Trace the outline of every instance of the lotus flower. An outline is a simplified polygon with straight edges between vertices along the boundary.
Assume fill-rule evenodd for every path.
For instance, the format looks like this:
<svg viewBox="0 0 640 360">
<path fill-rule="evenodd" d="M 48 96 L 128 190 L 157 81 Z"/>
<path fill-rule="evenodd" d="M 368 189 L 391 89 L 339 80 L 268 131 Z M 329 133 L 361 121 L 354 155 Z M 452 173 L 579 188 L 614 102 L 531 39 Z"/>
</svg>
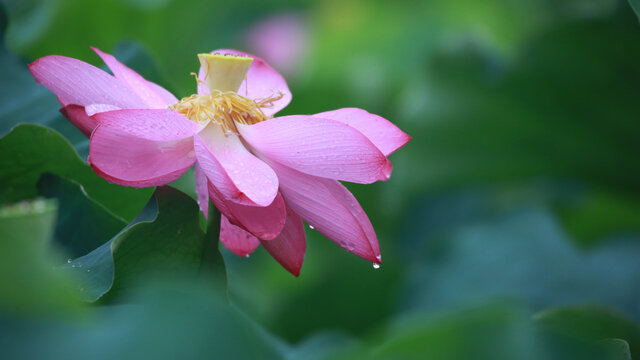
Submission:
<svg viewBox="0 0 640 360">
<path fill-rule="evenodd" d="M 360 109 L 347 108 L 311 115 L 273 116 L 290 102 L 291 94 L 283 77 L 260 58 L 234 50 L 221 50 L 199 55 L 201 67 L 198 77 L 198 94 L 179 100 L 163 88 L 145 79 L 110 55 L 94 49 L 112 71 L 113 76 L 91 65 L 75 59 L 54 55 L 40 58 L 28 66 L 35 79 L 57 95 L 62 105 L 61 112 L 90 138 L 89 163 L 98 174 L 112 183 L 135 187 L 160 186 L 174 181 L 195 164 L 196 189 L 201 210 L 207 217 L 209 197 L 222 214 L 220 239 L 230 251 L 242 256 L 252 253 L 260 243 L 287 270 L 298 276 L 304 258 L 306 245 L 302 220 L 347 250 L 375 264 L 381 263 L 379 244 L 372 225 L 356 199 L 338 180 L 360 183 L 369 183 L 390 178 L 391 166 L 387 156 L 408 142 L 409 137 L 387 120 Z"/>
</svg>

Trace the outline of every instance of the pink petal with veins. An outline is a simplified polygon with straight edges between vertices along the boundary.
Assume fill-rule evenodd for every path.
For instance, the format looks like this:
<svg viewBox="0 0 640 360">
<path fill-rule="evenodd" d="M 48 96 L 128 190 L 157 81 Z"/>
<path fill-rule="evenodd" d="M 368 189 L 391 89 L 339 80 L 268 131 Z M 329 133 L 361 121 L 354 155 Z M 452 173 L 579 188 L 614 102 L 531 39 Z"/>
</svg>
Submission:
<svg viewBox="0 0 640 360">
<path fill-rule="evenodd" d="M 370 183 L 380 180 L 388 180 L 391 170 L 391 164 L 380 150 L 368 139 L 361 132 L 350 126 L 338 121 L 302 115 L 295 115 L 275 118 L 252 125 L 238 125 L 238 129 L 243 138 L 255 149 L 261 154 L 270 159 L 304 173 L 316 176 L 359 183 Z"/>
<path fill-rule="evenodd" d="M 306 242 L 304 228 L 301 217 L 287 206 L 287 215 L 286 222 L 282 231 L 276 238 L 268 241 L 261 240 L 262 244 L 275 260 L 279 262 L 284 268 L 295 276 L 299 276 L 300 270 L 302 266 L 306 249 Z"/>
<path fill-rule="evenodd" d="M 98 113 L 103 112 L 117 110 L 118 110 L 122 109 L 118 107 L 113 105 L 103 104 L 91 104 L 86 106 L 85 107 L 85 112 L 86 112 L 88 116 L 92 116 Z"/>
<path fill-rule="evenodd" d="M 60 111 L 68 120 L 88 137 L 90 137 L 92 132 L 98 124 L 94 118 L 88 116 L 85 111 L 85 107 L 77 105 L 68 105 L 61 108 Z"/>
<path fill-rule="evenodd" d="M 134 92 L 116 78 L 98 68 L 79 60 L 57 55 L 51 55 L 39 59 L 30 64 L 29 69 L 38 83 L 42 84 L 64 101 L 63 105 L 72 104 L 84 106 L 97 103 L 113 105 L 122 108 L 147 108 L 147 104 Z"/>
<path fill-rule="evenodd" d="M 268 207 L 250 206 L 243 205 L 224 199 L 218 189 L 209 181 L 208 186 L 210 198 L 219 210 L 231 223 L 244 229 L 255 236 L 265 240 L 271 240 L 280 234 L 285 224 L 286 218 L 286 206 L 282 196 L 278 193 L 273 202 Z"/>
<path fill-rule="evenodd" d="M 93 116 L 100 123 L 93 132 L 90 142 L 90 160 L 92 167 L 100 172 L 107 180 L 127 186 L 142 187 L 163 185 L 176 179 L 184 173 L 195 161 L 195 155 L 193 149 L 193 135 L 201 128 L 197 124 L 170 110 L 150 109 L 126 109 L 99 113 Z"/>
<path fill-rule="evenodd" d="M 148 108 L 164 108 L 170 104 L 165 101 L 162 96 L 156 92 L 156 88 L 149 82 L 136 72 L 120 62 L 116 58 L 110 54 L 105 53 L 94 47 L 90 48 L 99 55 L 112 72 L 117 79 L 127 86 L 141 98 L 146 103 Z"/>
<path fill-rule="evenodd" d="M 345 249 L 371 262 L 380 263 L 380 251 L 376 234 L 366 214 L 352 194 L 341 184 L 337 181 L 308 175 L 274 162 L 269 162 L 280 178 L 280 190 L 285 198 L 289 207 L 293 210 L 318 231 Z"/>
<path fill-rule="evenodd" d="M 257 206 L 267 206 L 273 202 L 278 190 L 278 180 L 276 174 L 269 166 L 249 152 L 244 146 L 238 136 L 232 133 L 225 134 L 217 124 L 210 124 L 195 136 L 195 152 L 201 169 L 220 192 L 224 198 L 241 204 Z"/>
<path fill-rule="evenodd" d="M 95 172 L 110 183 L 137 188 L 151 187 L 156 186 L 162 186 L 172 182 L 179 178 L 188 170 L 189 166 L 185 168 L 176 170 L 169 173 L 167 173 L 141 180 L 126 180 L 114 177 L 104 172 L 93 164 L 90 157 L 87 160 Z"/>
<path fill-rule="evenodd" d="M 147 81 L 150 87 L 159 95 L 163 102 L 167 105 L 171 105 L 177 103 L 179 100 L 170 92 L 159 85 L 153 82 L 149 81 Z"/>
<path fill-rule="evenodd" d="M 225 246 L 228 249 L 236 255 L 244 257 L 254 252 L 256 248 L 260 245 L 260 241 L 255 237 L 241 228 L 231 224 L 227 218 L 223 215 L 221 216 L 220 233 L 220 240 Z"/>
<path fill-rule="evenodd" d="M 359 131 L 364 135 L 386 156 L 388 156 L 395 151 L 406 144 L 412 138 L 391 122 L 379 116 L 357 108 L 344 108 L 311 115 L 315 117 L 336 120 L 353 127 Z"/>
<path fill-rule="evenodd" d="M 206 176 L 200 167 L 196 161 L 194 168 L 195 186 L 197 197 L 197 201 L 200 209 L 203 213 L 204 217 L 208 219 L 209 198 L 208 181 Z"/>
</svg>

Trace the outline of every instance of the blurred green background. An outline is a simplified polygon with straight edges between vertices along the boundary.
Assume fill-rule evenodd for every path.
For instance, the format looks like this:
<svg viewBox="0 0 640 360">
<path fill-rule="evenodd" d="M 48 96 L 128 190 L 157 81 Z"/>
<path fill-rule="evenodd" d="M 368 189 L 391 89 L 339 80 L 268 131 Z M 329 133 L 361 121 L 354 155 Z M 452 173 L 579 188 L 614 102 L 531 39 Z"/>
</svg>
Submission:
<svg viewBox="0 0 640 360">
<path fill-rule="evenodd" d="M 96 0 L 2 0 L 3 43 L 0 52 L 0 137 L 0 222 L 0 350 L 9 358 L 127 358 L 458 359 L 632 358 L 640 356 L 640 181 L 640 25 L 631 5 L 621 0 L 254 1 Z M 391 156 L 395 171 L 389 182 L 349 186 L 369 215 L 381 244 L 384 264 L 378 270 L 308 228 L 307 253 L 299 279 L 288 274 L 261 247 L 248 260 L 221 249 L 226 265 L 227 282 L 195 276 L 207 235 L 198 227 L 195 203 L 187 196 L 164 187 L 146 204 L 153 191 L 126 189 L 104 184 L 84 163 L 89 141 L 59 114 L 55 96 L 34 82 L 25 65 L 39 57 L 52 54 L 65 55 L 103 66 L 89 46 L 109 52 L 150 80 L 159 83 L 180 98 L 195 93 L 196 53 L 230 47 L 262 56 L 286 76 L 294 100 L 281 114 L 309 114 L 344 107 L 359 107 L 385 117 L 412 136 L 412 142 Z M 175 186 L 193 196 L 190 174 Z M 178 245 L 167 229 L 183 232 Z M 96 248 L 102 249 L 89 258 L 79 258 Z M 224 278 L 219 268 L 211 278 Z M 167 208 L 167 200 L 181 205 Z"/>
</svg>

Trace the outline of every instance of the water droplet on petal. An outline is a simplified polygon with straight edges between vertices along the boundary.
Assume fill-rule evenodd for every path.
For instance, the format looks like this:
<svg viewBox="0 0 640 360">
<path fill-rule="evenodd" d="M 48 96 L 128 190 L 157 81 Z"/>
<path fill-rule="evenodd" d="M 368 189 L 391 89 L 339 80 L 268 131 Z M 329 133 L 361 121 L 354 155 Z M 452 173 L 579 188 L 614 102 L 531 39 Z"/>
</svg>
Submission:
<svg viewBox="0 0 640 360">
<path fill-rule="evenodd" d="M 382 266 L 381 265 L 377 263 L 374 263 L 372 264 L 374 269 L 378 269 Z"/>
</svg>

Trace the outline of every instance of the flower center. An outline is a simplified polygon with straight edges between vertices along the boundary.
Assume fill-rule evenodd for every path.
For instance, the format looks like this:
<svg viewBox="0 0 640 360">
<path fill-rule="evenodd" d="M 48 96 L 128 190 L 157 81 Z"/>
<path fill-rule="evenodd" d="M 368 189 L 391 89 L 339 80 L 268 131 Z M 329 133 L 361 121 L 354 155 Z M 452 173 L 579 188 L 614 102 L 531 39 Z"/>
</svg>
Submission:
<svg viewBox="0 0 640 360">
<path fill-rule="evenodd" d="M 283 94 L 279 93 L 278 95 L 256 101 L 239 95 L 235 92 L 231 91 L 224 92 L 219 90 L 214 90 L 211 94 L 205 95 L 199 95 L 195 94 L 185 98 L 168 108 L 182 114 L 189 119 L 200 124 L 205 124 L 209 122 L 213 122 L 221 126 L 224 131 L 237 133 L 236 123 L 247 125 L 255 124 L 268 119 L 261 109 L 272 106 L 274 102 L 282 98 Z"/>
<path fill-rule="evenodd" d="M 173 105 L 169 106 L 170 109 L 182 114 L 189 119 L 203 125 L 211 122 L 219 125 L 225 133 L 232 132 L 238 134 L 236 124 L 252 125 L 268 119 L 261 109 L 273 106 L 274 102 L 280 100 L 283 96 L 282 92 L 264 99 L 254 100 L 238 95 L 237 91 L 241 84 L 246 78 L 247 73 L 253 61 L 252 57 L 240 56 L 229 54 L 199 54 L 198 57 L 202 67 L 204 77 L 204 81 L 196 77 L 197 85 L 203 85 L 209 89 L 210 94 L 202 95 L 195 94 L 185 98 Z"/>
</svg>

